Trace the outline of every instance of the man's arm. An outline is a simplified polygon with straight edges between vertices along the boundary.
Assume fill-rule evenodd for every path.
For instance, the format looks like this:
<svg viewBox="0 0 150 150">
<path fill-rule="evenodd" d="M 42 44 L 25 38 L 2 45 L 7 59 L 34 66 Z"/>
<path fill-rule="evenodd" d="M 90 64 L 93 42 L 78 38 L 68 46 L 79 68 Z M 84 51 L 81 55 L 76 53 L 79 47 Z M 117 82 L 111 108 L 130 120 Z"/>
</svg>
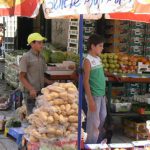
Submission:
<svg viewBox="0 0 150 150">
<path fill-rule="evenodd" d="M 28 81 L 26 77 L 26 73 L 24 72 L 20 72 L 19 77 L 19 79 L 23 85 L 29 92 L 31 97 L 34 98 L 38 95 L 37 94 L 36 91 Z"/>
<path fill-rule="evenodd" d="M 96 106 L 95 102 L 91 93 L 89 81 L 91 67 L 90 62 L 87 60 L 85 60 L 84 63 L 84 86 L 88 101 L 89 105 L 89 108 L 91 112 L 95 112 L 96 110 Z"/>
<path fill-rule="evenodd" d="M 48 79 L 45 77 L 44 78 L 44 83 L 48 85 L 50 85 L 54 83 L 55 82 Z"/>
</svg>

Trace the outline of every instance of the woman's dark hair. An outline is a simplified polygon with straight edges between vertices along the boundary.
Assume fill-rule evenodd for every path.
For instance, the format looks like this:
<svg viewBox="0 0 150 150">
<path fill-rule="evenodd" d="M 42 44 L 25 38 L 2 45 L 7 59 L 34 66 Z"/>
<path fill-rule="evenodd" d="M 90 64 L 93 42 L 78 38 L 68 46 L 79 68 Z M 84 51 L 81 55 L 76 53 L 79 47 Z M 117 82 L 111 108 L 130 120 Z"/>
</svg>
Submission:
<svg viewBox="0 0 150 150">
<path fill-rule="evenodd" d="M 92 34 L 89 38 L 87 42 L 87 50 L 90 51 L 92 44 L 96 46 L 97 45 L 101 43 L 104 43 L 105 39 L 104 41 L 104 37 L 97 34 Z"/>
</svg>

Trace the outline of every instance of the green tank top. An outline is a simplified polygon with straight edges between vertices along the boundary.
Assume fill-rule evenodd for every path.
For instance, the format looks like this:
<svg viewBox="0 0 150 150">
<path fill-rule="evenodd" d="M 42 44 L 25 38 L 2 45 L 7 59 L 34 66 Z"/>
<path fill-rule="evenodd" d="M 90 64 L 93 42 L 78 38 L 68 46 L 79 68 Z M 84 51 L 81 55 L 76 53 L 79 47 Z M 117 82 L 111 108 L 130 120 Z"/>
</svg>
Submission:
<svg viewBox="0 0 150 150">
<path fill-rule="evenodd" d="M 87 58 L 86 56 L 87 61 L 88 59 L 91 65 L 90 78 L 89 80 L 91 92 L 93 96 L 103 96 L 105 95 L 106 85 L 106 81 L 105 77 L 102 63 L 100 58 L 98 57 L 94 57 L 88 54 Z"/>
</svg>

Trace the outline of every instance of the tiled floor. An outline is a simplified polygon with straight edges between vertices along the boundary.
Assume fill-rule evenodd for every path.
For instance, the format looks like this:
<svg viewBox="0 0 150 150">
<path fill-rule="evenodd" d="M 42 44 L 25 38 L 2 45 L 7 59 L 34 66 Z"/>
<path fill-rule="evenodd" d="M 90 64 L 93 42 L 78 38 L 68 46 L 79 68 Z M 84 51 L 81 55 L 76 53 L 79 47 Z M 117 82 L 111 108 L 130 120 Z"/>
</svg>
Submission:
<svg viewBox="0 0 150 150">
<path fill-rule="evenodd" d="M 130 143 L 134 140 L 132 140 L 122 135 L 115 134 L 112 139 L 111 143 Z"/>
</svg>

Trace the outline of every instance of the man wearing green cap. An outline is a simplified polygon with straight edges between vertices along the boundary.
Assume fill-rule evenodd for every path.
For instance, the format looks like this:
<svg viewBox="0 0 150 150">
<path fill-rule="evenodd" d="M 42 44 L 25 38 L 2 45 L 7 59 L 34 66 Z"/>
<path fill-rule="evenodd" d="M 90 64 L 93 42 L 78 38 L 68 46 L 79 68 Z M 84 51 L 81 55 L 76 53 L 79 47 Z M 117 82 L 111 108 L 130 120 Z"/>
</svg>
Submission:
<svg viewBox="0 0 150 150">
<path fill-rule="evenodd" d="M 20 72 L 19 77 L 22 84 L 24 88 L 24 90 L 25 102 L 27 107 L 27 111 L 28 115 L 32 113 L 32 111 L 35 106 L 35 99 L 38 94 L 44 86 L 44 83 L 51 84 L 51 81 L 47 80 L 44 76 L 44 74 L 46 70 L 46 64 L 44 59 L 41 55 L 40 52 L 42 51 L 43 47 L 43 41 L 47 40 L 46 39 L 46 38 L 42 36 L 38 33 L 33 33 L 29 35 L 27 40 L 28 44 L 29 45 L 31 46 L 31 50 L 24 54 L 20 61 Z"/>
</svg>

